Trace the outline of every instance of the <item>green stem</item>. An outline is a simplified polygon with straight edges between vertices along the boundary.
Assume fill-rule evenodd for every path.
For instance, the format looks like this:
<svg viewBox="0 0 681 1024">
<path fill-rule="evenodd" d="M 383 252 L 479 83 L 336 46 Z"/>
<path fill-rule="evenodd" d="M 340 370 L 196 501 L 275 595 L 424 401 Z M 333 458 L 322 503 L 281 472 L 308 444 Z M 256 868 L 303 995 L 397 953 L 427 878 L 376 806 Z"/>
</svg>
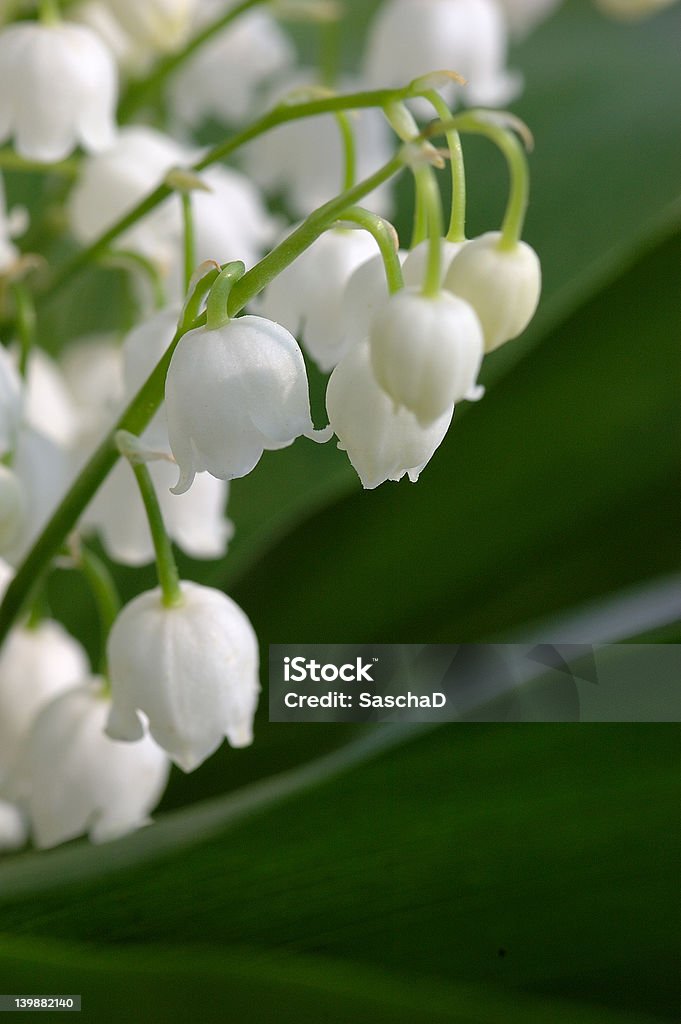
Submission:
<svg viewBox="0 0 681 1024">
<path fill-rule="evenodd" d="M 336 19 L 329 22 L 323 22 L 320 27 L 319 67 L 321 80 L 328 88 L 333 88 L 337 80 L 340 60 L 340 39 L 339 24 Z"/>
<path fill-rule="evenodd" d="M 279 125 L 296 120 L 339 111 L 372 107 L 381 107 L 408 94 L 408 89 L 395 90 L 378 90 L 312 100 L 306 103 L 277 106 L 247 128 L 212 149 L 191 167 L 190 171 L 198 173 L 215 163 L 224 160 L 243 145 Z M 51 298 L 69 281 L 90 263 L 96 261 L 120 235 L 129 229 L 166 199 L 174 190 L 163 182 L 115 223 L 88 247 L 82 250 L 59 270 L 43 295 L 43 299 Z"/>
<path fill-rule="evenodd" d="M 266 1 L 267 0 L 241 0 L 243 1 L 227 11 L 189 40 L 183 48 L 159 61 L 150 74 L 131 83 L 119 104 L 118 117 L 120 124 L 126 121 L 146 102 L 147 98 L 154 96 L 169 76 L 187 62 L 189 58 L 209 40 L 224 29 L 246 11 Z"/>
<path fill-rule="evenodd" d="M 196 254 L 194 224 L 191 202 L 191 191 L 181 191 L 180 196 L 182 206 L 183 232 L 184 284 L 185 294 L 189 289 L 196 262 Z"/>
<path fill-rule="evenodd" d="M 498 146 L 505 158 L 509 169 L 510 181 L 509 196 L 501 229 L 501 237 L 497 247 L 502 250 L 513 250 L 521 238 L 529 197 L 529 171 L 526 155 L 523 147 L 514 133 L 506 128 L 489 120 L 479 118 L 474 110 L 454 117 L 454 121 L 466 132 L 485 135 Z"/>
<path fill-rule="evenodd" d="M 393 294 L 404 287 L 404 283 L 401 265 L 395 245 L 395 231 L 391 224 L 383 218 L 371 212 L 360 207 L 353 207 L 344 211 L 342 220 L 356 223 L 373 235 L 378 246 L 383 260 L 389 293 Z"/>
<path fill-rule="evenodd" d="M 130 459 L 131 465 L 137 481 L 147 516 L 155 552 L 158 577 L 162 595 L 162 602 L 165 607 L 174 607 L 182 604 L 183 600 L 178 571 L 172 549 L 172 545 L 165 528 L 157 495 L 148 469 L 145 463 Z"/>
<path fill-rule="evenodd" d="M 101 559 L 86 547 L 80 547 L 76 556 L 76 563 L 87 582 L 96 602 L 99 617 L 101 641 L 101 651 L 99 671 L 104 678 L 107 674 L 106 659 L 106 644 L 110 630 L 120 610 L 120 599 L 112 576 L 108 568 Z"/>
<path fill-rule="evenodd" d="M 446 138 L 449 152 L 452 186 L 452 191 L 450 221 L 446 237 L 449 242 L 463 242 L 466 238 L 465 232 L 466 210 L 466 176 L 460 137 L 458 131 L 451 129 L 446 132 Z M 445 122 L 451 119 L 451 112 L 443 99 L 436 91 L 432 90 L 424 94 L 434 107 L 439 118 Z"/>
<path fill-rule="evenodd" d="M 415 174 L 427 213 L 429 247 L 422 291 L 423 296 L 432 297 L 438 294 L 441 289 L 441 250 L 443 222 L 441 197 L 433 169 L 426 164 L 416 168 Z"/>
<path fill-rule="evenodd" d="M 20 281 L 11 285 L 16 307 L 16 325 L 20 343 L 19 371 L 22 379 L 26 377 L 30 355 L 35 339 L 36 318 L 34 302 L 30 291 Z"/>
<path fill-rule="evenodd" d="M 0 153 L 0 169 L 12 172 L 44 172 L 61 176 L 70 179 L 74 178 L 78 175 L 79 162 L 78 158 L 69 158 L 53 164 L 27 159 L 8 148 L 1 148 Z"/>
<path fill-rule="evenodd" d="M 337 121 L 341 137 L 344 159 L 344 170 L 342 190 L 346 191 L 354 185 L 356 180 L 357 159 L 356 158 L 356 147 L 354 134 L 348 113 L 342 112 L 337 112 L 335 116 Z"/>
<path fill-rule="evenodd" d="M 428 235 L 428 223 L 426 205 L 418 175 L 414 172 L 414 215 L 411 240 L 411 248 L 413 248 L 425 240 Z"/>
<path fill-rule="evenodd" d="M 208 330 L 216 330 L 228 323 L 230 319 L 228 308 L 229 297 L 235 283 L 243 277 L 245 270 L 245 265 L 240 261 L 235 261 L 223 267 L 209 293 L 206 306 L 206 325 Z"/>
<path fill-rule="evenodd" d="M 41 22 L 46 25 L 57 25 L 61 20 L 58 0 L 39 0 L 39 17 Z"/>
<path fill-rule="evenodd" d="M 118 431 L 123 430 L 139 436 L 154 416 L 163 398 L 166 373 L 175 349 L 184 333 L 207 322 L 205 314 L 192 319 L 198 312 L 201 295 L 205 295 L 206 280 L 216 280 L 219 271 L 214 270 L 198 283 L 185 308 L 182 321 L 168 349 L 138 393 L 134 396 L 110 433 L 101 443 L 49 520 L 8 587 L 0 611 L 0 644 L 4 639 L 35 585 L 101 484 L 115 464 L 119 455 L 115 438 Z M 232 290 L 229 313 L 233 317 L 279 273 L 284 269 L 350 206 L 354 205 L 379 185 L 404 168 L 403 154 L 399 154 L 374 174 L 316 211 L 293 233 L 245 275 Z"/>
</svg>

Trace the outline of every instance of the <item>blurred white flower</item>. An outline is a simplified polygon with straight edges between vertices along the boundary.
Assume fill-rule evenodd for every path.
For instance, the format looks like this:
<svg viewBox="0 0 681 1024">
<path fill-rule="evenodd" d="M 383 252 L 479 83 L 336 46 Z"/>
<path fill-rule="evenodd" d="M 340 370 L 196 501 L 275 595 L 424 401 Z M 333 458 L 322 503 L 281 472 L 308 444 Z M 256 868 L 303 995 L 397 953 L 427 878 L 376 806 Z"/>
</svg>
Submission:
<svg viewBox="0 0 681 1024">
<path fill-rule="evenodd" d="M 142 46 L 162 52 L 171 52 L 179 48 L 189 37 L 195 28 L 195 17 L 198 4 L 198 0 L 131 0 L 109 0 L 110 7 L 125 30 Z"/>
<path fill-rule="evenodd" d="M 95 33 L 85 26 L 61 22 L 53 25 L 31 22 L 19 22 L 0 30 L 0 143 L 13 138 L 18 153 L 28 159 L 46 162 L 60 161 L 79 145 L 92 152 L 101 150 L 112 144 L 115 133 L 115 108 L 117 97 L 117 71 L 112 55 Z"/>
<path fill-rule="evenodd" d="M 244 476 L 254 468 L 265 450 L 285 447 L 301 435 L 320 441 L 328 440 L 329 431 L 316 431 L 311 421 L 307 377 L 303 356 L 293 336 L 282 326 L 260 317 L 244 315 L 217 329 L 198 328 L 186 334 L 175 349 L 167 376 L 165 395 L 170 444 L 180 471 L 175 493 L 184 493 L 191 485 L 197 472 L 206 470 L 214 476 L 227 480 Z"/>
<path fill-rule="evenodd" d="M 336 228 L 325 232 L 270 284 L 258 306 L 258 312 L 284 326 L 292 333 L 300 336 L 306 349 L 324 373 L 334 367 L 340 357 L 339 340 L 337 336 L 342 310 L 345 304 L 344 291 L 349 278 L 355 268 L 364 262 L 376 252 L 376 242 L 370 234 L 363 230 L 349 230 Z"/>
<path fill-rule="evenodd" d="M 466 86 L 459 87 L 468 103 L 495 106 L 507 104 L 520 90 L 520 78 L 506 69 L 507 32 L 503 14 L 494 0 L 387 0 L 381 6 L 369 28 L 364 63 L 366 79 L 376 88 L 404 86 L 414 79 L 433 71 L 446 70 L 457 72 L 465 78 Z M 419 112 L 432 117 L 432 109 L 425 102 L 417 104 Z M 454 93 L 454 86 L 445 88 L 444 95 L 450 101 Z"/>
<path fill-rule="evenodd" d="M 343 186 L 344 154 L 336 118 L 331 114 L 293 121 L 279 126 L 247 144 L 239 151 L 239 159 L 247 174 L 269 194 L 283 195 L 294 215 L 304 217 L 342 191 Z M 357 180 L 368 176 L 391 158 L 393 151 L 393 135 L 382 113 L 375 109 L 363 109 L 349 115 L 356 142 Z M 266 110 L 278 102 L 292 102 L 295 94 L 302 100 L 306 97 L 305 89 L 314 88 L 315 72 L 300 69 L 295 76 L 273 90 L 264 106 Z M 392 204 L 390 185 L 383 185 L 361 201 L 364 206 L 384 216 L 390 215 Z M 351 92 L 367 87 L 360 80 L 343 79 L 338 86 L 339 91 Z"/>
<path fill-rule="evenodd" d="M 254 9 L 246 12 L 201 47 L 171 78 L 169 92 L 173 111 L 181 122 L 193 128 L 209 117 L 227 123 L 242 121 L 251 111 L 257 91 L 268 78 L 295 64 L 295 49 L 290 39 L 266 9 Z M 204 0 L 198 11 L 198 21 L 201 28 L 215 20 L 225 8 L 224 0 Z"/>
<path fill-rule="evenodd" d="M 371 490 L 387 480 L 399 481 L 405 474 L 415 483 L 420 473 L 442 441 L 450 425 L 454 410 L 452 405 L 428 427 L 421 426 L 411 412 L 404 408 L 396 409 L 394 403 L 377 384 L 371 369 L 368 342 L 360 341 L 346 354 L 333 371 L 327 387 L 326 404 L 330 422 L 339 440 L 338 447 L 346 452 L 364 487 Z"/>
<path fill-rule="evenodd" d="M 18 250 L 11 240 L 25 231 L 28 223 L 28 215 L 25 209 L 17 207 L 8 212 L 6 202 L 4 183 L 2 175 L 0 173 L 0 275 L 6 272 L 16 262 L 18 255 Z"/>
<path fill-rule="evenodd" d="M 527 327 L 538 305 L 541 288 L 541 267 L 536 252 L 521 240 L 511 250 L 499 248 L 501 234 L 495 231 L 486 233 L 468 242 L 453 260 L 445 277 L 444 289 L 467 301 L 475 310 L 483 329 L 486 353 L 492 351 L 507 341 L 516 337 Z"/>
<path fill-rule="evenodd" d="M 71 193 L 69 211 L 71 228 L 79 241 L 87 245 L 130 210 L 160 183 L 172 168 L 189 165 L 195 156 L 171 138 L 149 127 L 133 126 L 122 130 L 114 147 L 85 161 L 82 174 Z M 275 223 L 266 210 L 256 187 L 243 174 L 225 167 L 212 167 L 200 175 L 210 191 L 193 191 L 191 199 L 194 222 L 197 263 L 210 258 L 222 263 L 240 258 L 248 267 L 256 262 L 263 248 L 273 236 Z M 182 294 L 182 248 L 183 226 L 179 196 L 171 196 L 118 239 L 115 247 L 137 252 L 153 261 L 164 276 L 169 279 L 173 296 Z"/>
<path fill-rule="evenodd" d="M 35 346 L 30 351 L 25 382 L 25 394 L 24 419 L 33 428 L 59 445 L 67 447 L 75 441 L 80 429 L 79 417 L 66 383 L 59 367 L 46 352 Z"/>
<path fill-rule="evenodd" d="M 22 384 L 12 355 L 0 343 L 0 459 L 13 451 L 16 444 L 22 412 Z"/>
<path fill-rule="evenodd" d="M 24 846 L 28 837 L 28 829 L 26 821 L 20 810 L 13 804 L 0 800 L 0 852 L 18 850 Z"/>
<path fill-rule="evenodd" d="M 453 404 L 473 393 L 483 354 L 483 334 L 477 315 L 467 302 L 444 291 L 433 297 L 422 295 L 419 290 L 409 288 L 392 295 L 373 320 L 370 337 L 371 362 L 377 382 L 393 401 L 396 408 L 403 407 L 413 412 L 421 426 L 428 426 L 445 414 Z"/>
<path fill-rule="evenodd" d="M 421 287 L 424 281 L 428 262 L 430 241 L 426 239 L 409 251 L 403 264 L 403 277 L 406 286 Z M 467 242 L 450 242 L 445 239 L 441 239 L 441 267 L 440 284 L 443 282 L 452 260 Z"/>
<path fill-rule="evenodd" d="M 259 695 L 257 638 L 245 613 L 222 592 L 190 582 L 181 582 L 182 603 L 169 608 L 163 604 L 160 588 L 139 595 L 122 610 L 113 627 L 106 647 L 114 700 L 106 732 L 117 739 L 136 740 L 144 731 L 140 711 L 148 717 L 150 733 L 183 771 L 192 771 L 216 750 L 226 736 L 233 747 L 244 747 L 252 742 L 252 723 Z"/>
<path fill-rule="evenodd" d="M 104 731 L 111 704 L 102 681 L 95 677 L 63 693 L 44 707 L 36 719 L 21 750 L 7 787 L 9 797 L 27 811 L 35 844 L 41 848 L 49 848 L 86 833 L 96 843 L 115 839 L 149 822 L 149 814 L 159 801 L 167 782 L 169 763 L 164 753 L 150 737 L 141 733 L 138 743 L 120 743 L 109 738 Z"/>
<path fill-rule="evenodd" d="M 69 687 L 77 684 L 88 672 L 87 657 L 80 643 L 55 621 L 45 620 L 32 627 L 14 627 L 0 651 L 0 780 L 8 774 L 32 723 L 43 706 Z"/>
</svg>

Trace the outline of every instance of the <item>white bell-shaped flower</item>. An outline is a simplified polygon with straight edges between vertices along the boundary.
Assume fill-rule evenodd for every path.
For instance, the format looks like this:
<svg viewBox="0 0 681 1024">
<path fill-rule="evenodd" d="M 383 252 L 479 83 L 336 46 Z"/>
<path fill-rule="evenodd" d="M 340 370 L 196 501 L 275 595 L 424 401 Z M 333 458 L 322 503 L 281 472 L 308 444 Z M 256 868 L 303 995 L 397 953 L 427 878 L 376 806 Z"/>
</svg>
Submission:
<svg viewBox="0 0 681 1024">
<path fill-rule="evenodd" d="M 283 448 L 302 435 L 317 441 L 326 441 L 330 435 L 328 431 L 315 431 L 311 420 L 307 377 L 303 356 L 293 336 L 282 326 L 260 317 L 247 315 L 230 321 L 218 329 L 198 328 L 186 334 L 175 349 L 167 376 L 165 396 L 170 445 L 181 473 L 174 492 L 181 494 L 191 486 L 196 473 L 205 470 L 218 478 L 227 480 L 245 476 L 256 466 L 265 449 Z"/>
<path fill-rule="evenodd" d="M 469 242 L 454 258 L 445 277 L 445 289 L 468 302 L 475 309 L 483 329 L 486 352 L 491 352 L 507 341 L 516 337 L 527 327 L 537 308 L 541 289 L 541 269 L 538 256 L 530 246 L 520 241 L 512 249 L 500 248 L 499 243 L 501 236 L 499 232 L 489 232 Z"/>
<path fill-rule="evenodd" d="M 420 473 L 442 441 L 450 425 L 454 409 L 453 404 L 428 427 L 421 426 L 411 412 L 404 408 L 396 409 L 394 403 L 377 384 L 371 369 L 368 342 L 362 341 L 355 345 L 336 366 L 329 380 L 326 397 L 327 410 L 331 424 L 339 440 L 338 447 L 346 452 L 364 487 L 371 490 L 387 480 L 399 481 L 405 474 L 415 483 Z"/>
<path fill-rule="evenodd" d="M 252 110 L 256 91 L 272 76 L 295 64 L 295 47 L 268 10 L 256 8 L 243 14 L 225 29 L 206 42 L 179 70 L 171 79 L 169 91 L 173 111 L 182 123 L 194 128 L 208 118 L 227 123 L 243 121 Z M 224 0 L 203 0 L 197 13 L 200 28 L 215 20 L 225 8 Z"/>
<path fill-rule="evenodd" d="M 143 4 L 135 0 L 109 0 L 110 7 L 126 31 L 142 46 L 161 52 L 171 52 L 179 48 L 187 39 L 195 27 L 194 23 L 198 0 L 144 0 Z"/>
<path fill-rule="evenodd" d="M 116 739 L 135 740 L 143 733 L 142 712 L 148 717 L 150 733 L 183 771 L 192 771 L 215 751 L 225 736 L 235 748 L 252 743 L 252 723 L 259 695 L 257 639 L 249 619 L 236 603 L 220 591 L 190 582 L 181 582 L 182 603 L 172 607 L 164 606 L 160 588 L 139 595 L 122 610 L 110 632 L 107 653 L 114 701 L 106 732 Z"/>
<path fill-rule="evenodd" d="M 17 850 L 24 846 L 28 837 L 28 829 L 26 819 L 17 806 L 0 799 L 0 853 Z"/>
<path fill-rule="evenodd" d="M 34 627 L 16 627 L 10 633 L 0 653 L 0 780 L 9 772 L 31 724 L 43 706 L 67 688 L 75 685 L 87 674 L 88 664 L 85 652 L 80 644 L 58 623 L 50 620 L 44 620 Z"/>
<path fill-rule="evenodd" d="M 117 73 L 114 59 L 104 44 L 93 31 L 84 26 L 71 23 L 44 24 L 35 22 L 19 22 L 0 30 L 0 143 L 12 138 L 19 154 L 28 159 L 51 162 L 63 159 L 79 145 L 92 152 L 101 150 L 112 144 L 115 134 L 115 107 L 117 99 Z"/>
<path fill-rule="evenodd" d="M 368 339 L 371 323 L 375 315 L 388 298 L 389 294 L 383 257 L 379 254 L 373 256 L 356 267 L 348 278 L 341 299 L 338 318 L 335 324 L 328 323 L 327 362 L 331 366 L 336 366 L 355 345 Z M 402 264 L 407 254 L 401 250 L 398 254 L 398 258 Z"/>
<path fill-rule="evenodd" d="M 457 71 L 466 81 L 463 91 L 468 103 L 492 106 L 504 105 L 518 93 L 520 83 L 517 76 L 506 70 L 507 31 L 503 16 L 495 0 L 387 0 L 379 9 L 369 29 L 364 65 L 367 79 L 378 88 L 403 86 L 414 79 L 437 70 Z M 432 108 L 422 101 L 418 111 L 432 117 Z"/>
<path fill-rule="evenodd" d="M 403 406 L 413 412 L 421 426 L 428 426 L 445 414 L 453 404 L 475 393 L 477 377 L 483 356 L 483 334 L 477 315 L 468 303 L 444 291 L 433 297 L 423 295 L 418 289 L 405 289 L 393 295 L 374 318 L 370 336 L 371 363 L 377 382 L 398 408 Z"/>
<path fill-rule="evenodd" d="M 78 412 L 60 368 L 48 354 L 35 345 L 31 350 L 26 371 L 24 407 L 24 419 L 31 427 L 60 446 L 68 447 L 76 441 L 80 428 Z"/>
<path fill-rule="evenodd" d="M 329 114 L 293 121 L 278 126 L 240 148 L 238 158 L 246 173 L 269 194 L 284 196 L 293 215 L 304 217 L 337 195 L 343 187 L 344 153 L 336 117 Z M 359 181 L 373 173 L 394 154 L 394 137 L 382 112 L 376 109 L 362 109 L 350 114 L 356 149 L 356 174 Z M 272 91 L 263 104 L 266 110 L 279 102 L 293 103 L 296 97 L 310 99 L 309 87 L 317 85 L 317 72 L 298 69 L 296 74 Z M 391 184 L 380 187 L 361 201 L 364 206 L 387 217 L 393 208 Z M 366 84 L 357 79 L 343 78 L 336 87 L 343 92 L 352 92 L 366 88 Z"/>
<path fill-rule="evenodd" d="M 190 165 L 195 155 L 171 138 L 143 125 L 123 128 L 113 148 L 85 161 L 82 173 L 71 193 L 69 211 L 71 228 L 79 241 L 87 245 L 130 210 L 162 181 L 172 168 Z M 262 249 L 274 236 L 275 223 L 266 210 L 257 188 L 242 174 L 227 167 L 212 167 L 200 176 L 211 191 L 192 191 L 191 199 L 197 263 L 209 258 L 224 263 L 239 258 L 248 266 L 256 262 Z M 171 196 L 132 228 L 122 234 L 116 243 L 121 249 L 135 251 L 153 261 L 179 298 L 182 291 L 182 251 L 183 223 L 179 196 Z"/>
<path fill-rule="evenodd" d="M 340 357 L 338 332 L 345 301 L 345 287 L 353 271 L 376 252 L 376 242 L 367 231 L 337 228 L 325 232 L 270 284 L 258 307 L 258 311 L 300 337 L 307 351 L 324 373 L 334 367 Z"/>
<path fill-rule="evenodd" d="M 0 345 L 0 459 L 14 450 L 17 440 L 22 413 L 22 385 L 16 368 L 14 359 L 4 346 Z"/>
<path fill-rule="evenodd" d="M 402 267 L 405 286 L 420 287 L 424 282 L 428 261 L 430 243 L 429 239 L 425 239 L 410 250 L 405 259 Z M 440 270 L 440 284 L 442 284 L 453 259 L 467 242 L 451 242 L 441 239 Z"/>
<path fill-rule="evenodd" d="M 46 705 L 35 720 L 23 746 L 7 787 L 8 796 L 27 811 L 35 844 L 41 848 L 49 848 L 86 833 L 95 844 L 115 839 L 148 823 L 150 813 L 159 801 L 167 781 L 169 766 L 167 757 L 150 736 L 141 734 L 138 742 L 133 744 L 114 741 L 104 731 L 111 704 L 102 681 L 95 677 L 68 690 Z"/>
</svg>

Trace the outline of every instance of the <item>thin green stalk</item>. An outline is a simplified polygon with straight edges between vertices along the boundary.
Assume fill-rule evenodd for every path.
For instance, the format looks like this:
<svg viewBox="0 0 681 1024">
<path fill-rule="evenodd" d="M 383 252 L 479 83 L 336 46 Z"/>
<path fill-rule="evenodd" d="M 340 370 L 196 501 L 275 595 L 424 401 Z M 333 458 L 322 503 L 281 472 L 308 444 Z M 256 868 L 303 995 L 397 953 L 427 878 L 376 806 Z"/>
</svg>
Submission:
<svg viewBox="0 0 681 1024">
<path fill-rule="evenodd" d="M 452 186 L 452 191 L 450 221 L 446 237 L 449 242 L 463 242 L 466 238 L 465 232 L 466 210 L 466 176 L 460 137 L 458 132 L 454 129 L 450 129 L 445 133 L 449 152 Z M 451 112 L 443 99 L 436 91 L 432 90 L 424 94 L 434 107 L 439 118 L 444 122 L 452 118 Z"/>
<path fill-rule="evenodd" d="M 120 599 L 111 573 L 103 561 L 89 549 L 83 546 L 79 548 L 75 557 L 75 564 L 82 573 L 88 584 L 96 603 L 100 625 L 101 649 L 99 672 L 104 678 L 107 674 L 106 657 L 106 644 L 110 630 L 120 610 Z"/>
<path fill-rule="evenodd" d="M 428 225 L 426 203 L 422 191 L 418 174 L 414 171 L 414 215 L 411 240 L 411 247 L 412 249 L 426 239 L 428 235 Z"/>
<path fill-rule="evenodd" d="M 378 246 L 383 261 L 389 294 L 393 294 L 404 287 L 402 269 L 395 245 L 396 236 L 395 231 L 391 224 L 380 216 L 360 207 L 353 207 L 344 211 L 342 220 L 356 223 L 372 234 Z"/>
<path fill-rule="evenodd" d="M 291 121 L 344 110 L 381 106 L 408 94 L 408 89 L 396 90 L 378 90 L 312 100 L 305 103 L 277 106 L 247 128 L 214 147 L 190 168 L 191 172 L 198 173 L 215 163 L 224 160 L 243 145 L 275 127 Z M 163 182 L 115 223 L 88 247 L 82 250 L 57 272 L 50 285 L 43 294 L 43 299 L 51 298 L 69 281 L 89 264 L 98 260 L 117 238 L 149 213 L 175 191 Z"/>
<path fill-rule="evenodd" d="M 521 238 L 529 197 L 529 171 L 525 151 L 519 140 L 513 132 L 492 120 L 488 115 L 481 118 L 474 110 L 457 116 L 453 120 L 465 132 L 484 135 L 496 144 L 506 159 L 510 177 L 510 185 L 509 196 L 501 229 L 501 236 L 498 247 L 503 250 L 513 250 Z"/>
<path fill-rule="evenodd" d="M 129 268 L 131 264 L 138 270 L 142 272 L 150 284 L 155 309 L 161 310 L 166 304 L 165 286 L 161 275 L 155 263 L 149 258 L 131 250 L 115 250 L 102 257 L 101 262 L 104 266 Z"/>
<path fill-rule="evenodd" d="M 131 459 L 131 465 L 137 481 L 146 512 L 155 551 L 157 571 L 162 595 L 162 602 L 165 607 L 175 607 L 183 602 L 179 576 L 169 537 L 165 528 L 158 498 L 148 469 L 145 463 Z"/>
<path fill-rule="evenodd" d="M 11 286 L 16 308 L 16 314 L 15 321 L 20 343 L 19 372 L 22 378 L 26 377 L 30 355 L 35 341 L 36 315 L 32 294 L 22 282 L 16 282 Z"/>
<path fill-rule="evenodd" d="M 46 163 L 25 158 L 8 148 L 1 148 L 0 153 L 0 169 L 13 172 L 43 172 L 53 174 L 70 179 L 74 178 L 78 175 L 79 160 L 73 157 L 54 163 Z"/>
<path fill-rule="evenodd" d="M 427 165 L 422 165 L 416 169 L 415 174 L 427 213 L 429 247 L 422 291 L 423 296 L 433 297 L 439 293 L 441 284 L 441 268 L 442 218 L 442 206 L 440 194 L 435 175 L 431 167 Z"/>
<path fill-rule="evenodd" d="M 230 319 L 228 309 L 229 297 L 235 283 L 243 277 L 245 270 L 245 265 L 240 261 L 235 261 L 224 266 L 211 289 L 206 303 L 206 325 L 208 330 L 216 330 L 228 323 Z"/>
<path fill-rule="evenodd" d="M 197 315 L 206 280 L 202 278 L 185 308 L 183 319 L 168 349 L 138 393 L 134 396 L 110 433 L 101 443 L 49 520 L 8 587 L 0 611 L 0 644 L 4 640 L 10 628 L 40 578 L 97 490 L 115 464 L 119 455 L 115 439 L 118 431 L 123 430 L 139 436 L 154 416 L 163 398 L 166 374 L 174 351 L 181 338 L 187 331 L 206 323 L 206 314 Z M 347 192 L 320 207 L 302 225 L 244 276 L 233 289 L 228 314 L 233 317 L 261 290 L 312 243 L 325 229 L 341 217 L 345 209 L 356 204 L 376 187 L 404 168 L 405 164 L 402 155 L 398 154 L 382 168 Z M 209 276 L 213 282 L 220 272 L 216 268 Z"/>
<path fill-rule="evenodd" d="M 185 63 L 199 49 L 208 41 L 224 29 L 246 11 L 267 1 L 268 0 L 241 0 L 243 1 L 224 13 L 189 40 L 183 48 L 159 61 L 150 74 L 131 83 L 121 100 L 118 111 L 118 120 L 122 123 L 128 120 L 149 98 L 154 96 L 169 76 Z"/>
<path fill-rule="evenodd" d="M 344 167 L 342 191 L 347 191 L 355 184 L 357 164 L 355 138 L 350 119 L 347 113 L 343 112 L 336 112 L 336 118 L 340 133 L 344 160 Z"/>
<path fill-rule="evenodd" d="M 181 191 L 180 196 L 182 207 L 183 229 L 184 287 L 185 293 L 188 291 L 196 263 L 195 233 L 190 191 Z"/>
</svg>

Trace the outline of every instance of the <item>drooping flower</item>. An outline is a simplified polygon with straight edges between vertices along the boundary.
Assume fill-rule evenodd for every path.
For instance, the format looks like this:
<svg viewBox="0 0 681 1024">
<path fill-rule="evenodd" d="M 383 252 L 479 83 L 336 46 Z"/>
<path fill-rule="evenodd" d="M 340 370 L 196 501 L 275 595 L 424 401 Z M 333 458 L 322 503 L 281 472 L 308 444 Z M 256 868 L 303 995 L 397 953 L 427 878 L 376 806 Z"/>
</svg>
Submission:
<svg viewBox="0 0 681 1024">
<path fill-rule="evenodd" d="M 169 767 L 167 756 L 150 737 L 142 732 L 136 744 L 113 741 L 104 731 L 111 704 L 101 679 L 94 677 L 68 690 L 46 705 L 37 716 L 23 745 L 6 788 L 7 795 L 26 810 L 36 846 L 47 849 L 86 833 L 94 843 L 113 840 L 148 823 L 151 810 L 156 806 L 166 785 Z"/>
<path fill-rule="evenodd" d="M 377 382 L 398 408 L 403 407 L 411 411 L 422 426 L 428 426 L 441 417 L 454 404 L 474 392 L 483 353 L 483 333 L 477 316 L 469 303 L 446 292 L 433 296 L 424 296 L 418 289 L 406 288 L 392 295 L 373 320 L 370 338 L 371 363 Z"/>
<path fill-rule="evenodd" d="M 327 361 L 329 367 L 336 366 L 355 345 L 368 339 L 371 323 L 375 315 L 388 298 L 389 294 L 383 259 L 380 254 L 371 257 L 360 264 L 350 274 L 342 294 L 337 322 L 328 324 Z M 406 256 L 406 252 L 400 251 L 397 255 L 402 265 Z"/>
<path fill-rule="evenodd" d="M 521 240 L 511 250 L 499 246 L 500 232 L 489 232 L 469 242 L 454 258 L 445 276 L 444 289 L 467 301 L 475 309 L 483 329 L 486 352 L 491 352 L 505 342 L 518 336 L 527 326 L 536 311 L 541 289 L 541 267 L 536 252 Z"/>
<path fill-rule="evenodd" d="M 174 352 L 167 376 L 165 396 L 170 445 L 181 473 L 174 492 L 181 494 L 190 487 L 196 473 L 205 470 L 218 478 L 228 480 L 245 476 L 255 467 L 265 450 L 285 447 L 301 435 L 323 442 L 331 435 L 326 431 L 315 431 L 311 420 L 307 377 L 303 356 L 293 336 L 282 326 L 260 317 L 247 315 L 230 321 L 218 329 L 198 328 L 184 335 Z"/>
<path fill-rule="evenodd" d="M 507 34 L 503 16 L 495 0 L 387 0 L 379 9 L 369 29 L 364 65 L 367 80 L 378 88 L 402 86 L 414 79 L 436 70 L 457 71 L 466 81 L 463 91 L 468 103 L 496 106 L 505 104 L 517 94 L 520 85 L 518 77 L 506 69 Z M 428 117 L 430 112 L 425 105 L 422 109 Z"/>
<path fill-rule="evenodd" d="M 106 730 L 115 739 L 136 740 L 144 732 L 140 711 L 148 717 L 150 733 L 183 771 L 192 771 L 216 750 L 226 736 L 234 748 L 252 743 L 252 722 L 259 695 L 257 638 L 245 613 L 224 593 L 192 582 L 181 582 L 182 604 L 170 607 L 163 604 L 160 588 L 146 592 L 133 599 L 118 616 L 106 646 L 114 701 Z"/>
<path fill-rule="evenodd" d="M 258 308 L 262 315 L 284 326 L 292 333 L 300 336 L 305 348 L 323 372 L 332 369 L 340 357 L 338 333 L 343 310 L 347 305 L 344 293 L 346 285 L 353 271 L 376 252 L 376 243 L 370 234 L 362 230 L 350 230 L 337 228 L 325 232 L 269 285 Z"/>
<path fill-rule="evenodd" d="M 364 487 L 371 490 L 387 480 L 399 481 L 406 473 L 414 483 L 443 439 L 450 425 L 454 410 L 453 404 L 437 419 L 427 427 L 421 426 L 414 415 L 405 408 L 396 408 L 394 403 L 377 384 L 371 369 L 368 342 L 360 341 L 346 354 L 333 371 L 327 387 L 326 402 L 330 423 L 339 439 L 338 447 L 346 452 Z"/>
<path fill-rule="evenodd" d="M 243 14 L 225 29 L 205 43 L 171 79 L 169 91 L 173 111 L 182 123 L 194 128 L 207 118 L 229 123 L 243 121 L 251 111 L 257 91 L 269 78 L 295 64 L 295 50 L 290 39 L 267 9 L 254 9 Z M 224 9 L 224 0 L 203 0 L 197 13 L 197 26 L 202 28 L 213 21 Z"/>
<path fill-rule="evenodd" d="M 70 23 L 46 24 L 34 22 L 18 22 L 0 30 L 0 143 L 13 138 L 18 153 L 28 159 L 51 163 L 63 159 L 80 144 L 89 152 L 99 151 L 112 144 L 115 133 L 115 108 L 117 97 L 117 72 L 113 57 L 98 36 L 87 27 Z"/>
<path fill-rule="evenodd" d="M 0 653 L 0 780 L 8 774 L 33 721 L 43 706 L 66 689 L 78 683 L 87 673 L 87 658 L 81 645 L 58 622 L 44 620 L 34 627 L 16 627 L 10 633 Z"/>
</svg>

